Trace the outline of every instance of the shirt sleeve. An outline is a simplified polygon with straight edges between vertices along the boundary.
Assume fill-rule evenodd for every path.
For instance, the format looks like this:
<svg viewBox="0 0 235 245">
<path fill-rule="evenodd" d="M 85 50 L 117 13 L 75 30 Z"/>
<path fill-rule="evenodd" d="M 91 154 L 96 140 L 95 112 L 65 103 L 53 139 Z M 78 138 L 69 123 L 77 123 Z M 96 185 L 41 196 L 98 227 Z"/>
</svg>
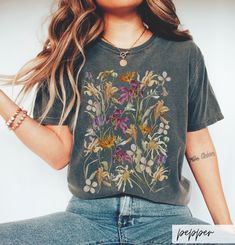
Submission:
<svg viewBox="0 0 235 245">
<path fill-rule="evenodd" d="M 47 83 L 43 83 L 38 89 L 36 93 L 36 95 L 33 107 L 33 119 L 39 122 L 40 122 L 40 117 L 44 111 L 45 108 L 49 100 L 49 92 L 48 88 Z M 61 101 L 58 97 L 55 97 L 54 103 L 44 119 L 43 119 L 41 124 L 45 125 L 47 124 L 54 125 L 58 125 L 59 123 L 60 117 L 62 113 L 63 107 L 63 105 Z M 73 109 L 72 109 L 65 120 L 62 125 L 69 125 L 71 121 L 73 113 Z M 70 98 L 70 91 L 67 86 L 65 86 L 67 93 L 67 98 L 69 98 Z M 69 101 L 67 99 L 66 104 L 67 105 Z"/>
<path fill-rule="evenodd" d="M 196 45 L 196 53 L 191 64 L 191 71 L 189 88 L 188 109 L 188 121 L 187 132 L 195 131 L 206 127 L 224 118 L 221 109 L 214 91 L 210 82 L 205 64 L 204 58 L 199 48 Z"/>
</svg>

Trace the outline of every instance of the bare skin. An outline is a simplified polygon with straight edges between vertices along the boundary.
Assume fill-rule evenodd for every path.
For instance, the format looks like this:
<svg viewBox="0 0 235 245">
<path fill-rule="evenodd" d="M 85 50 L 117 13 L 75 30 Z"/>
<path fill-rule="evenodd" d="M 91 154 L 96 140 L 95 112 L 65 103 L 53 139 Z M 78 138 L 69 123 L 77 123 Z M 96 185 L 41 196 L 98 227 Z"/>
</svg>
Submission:
<svg viewBox="0 0 235 245">
<path fill-rule="evenodd" d="M 58 170 L 62 168 L 68 164 L 70 157 L 72 146 L 72 136 L 68 126 L 59 126 L 47 125 L 43 126 L 29 116 L 27 116 L 20 126 L 13 131 L 18 138 L 31 150 L 44 160 L 53 168 Z M 9 119 L 15 112 L 18 107 L 0 88 L 0 115 L 5 121 Z M 22 115 L 22 111 L 18 116 L 17 119 Z"/>
<path fill-rule="evenodd" d="M 14 132 L 19 139 L 28 147 L 51 166 L 55 169 L 60 170 L 67 166 L 70 159 L 73 144 L 71 131 L 69 129 L 66 125 L 61 126 L 51 125 L 40 126 L 39 123 L 28 116 L 23 122 L 19 128 L 17 128 Z M 140 17 L 136 14 L 136 7 L 142 2 L 141 0 L 123 1 L 104 1 L 98 0 L 97 3 L 102 5 L 102 7 L 107 8 L 107 12 L 105 14 L 106 31 L 104 36 L 121 48 L 129 48 L 139 36 L 143 30 L 143 24 Z M 6 122 L 15 112 L 18 106 L 0 89 L 0 117 L 1 115 Z M 150 31 L 146 31 L 136 44 L 135 46 L 137 46 L 149 39 L 152 34 Z M 123 35 L 123 32 L 131 34 L 129 35 Z M 122 14 L 120 14 L 120 9 L 122 10 Z M 46 145 L 50 147 L 45 147 Z"/>
<path fill-rule="evenodd" d="M 227 205 L 224 194 L 221 181 L 218 164 L 218 160 L 216 150 L 214 145 L 208 128 L 204 128 L 193 132 L 187 132 L 186 143 L 186 150 L 185 154 L 193 174 L 200 189 L 209 211 L 213 220 L 214 224 L 232 224 L 232 222 Z"/>
<path fill-rule="evenodd" d="M 142 0 L 121 1 L 117 1 L 111 0 L 112 1 L 102 0 L 95 1 L 103 8 L 104 12 L 105 27 L 104 36 L 106 38 L 113 43 L 116 47 L 123 48 L 130 48 L 135 41 L 143 31 L 144 27 L 141 17 L 136 13 L 136 7 L 141 4 Z M 148 40 L 152 36 L 152 32 L 149 30 L 147 30 L 140 39 L 135 45 L 136 46 L 140 45 Z M 127 33 L 129 35 L 123 35 L 123 33 Z"/>
<path fill-rule="evenodd" d="M 215 224 L 232 224 L 230 216 L 224 195 L 218 168 L 218 161 L 216 157 L 216 152 L 211 138 L 208 129 L 204 129 L 187 133 L 186 152 L 185 152 L 187 159 L 207 205 L 213 220 Z M 20 127 L 14 131 L 16 136 L 27 146 L 34 152 L 56 169 L 63 169 L 68 163 L 73 145 L 71 132 L 67 126 L 56 126 L 48 125 L 39 127 L 37 122 L 29 117 L 27 117 Z M 143 24 L 141 19 L 136 12 L 136 8 L 143 0 L 132 0 L 128 1 L 122 0 L 118 1 L 114 0 L 96 0 L 97 3 L 104 9 L 105 13 L 104 17 L 106 26 L 104 36 L 116 46 L 120 48 L 129 48 L 143 31 Z M 15 111 L 18 106 L 14 103 L 0 89 L 0 114 L 6 121 Z M 147 31 L 135 45 L 135 47 L 147 41 L 153 33 Z M 123 33 L 128 33 L 128 35 L 123 35 Z M 45 147 L 46 144 L 51 147 Z"/>
</svg>

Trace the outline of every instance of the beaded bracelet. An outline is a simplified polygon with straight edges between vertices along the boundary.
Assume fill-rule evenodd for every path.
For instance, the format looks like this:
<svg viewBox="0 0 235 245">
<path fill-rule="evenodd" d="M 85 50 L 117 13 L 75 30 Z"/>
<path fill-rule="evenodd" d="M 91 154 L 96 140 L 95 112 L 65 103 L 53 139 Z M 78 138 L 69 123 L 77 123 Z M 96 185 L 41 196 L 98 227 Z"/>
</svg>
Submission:
<svg viewBox="0 0 235 245">
<path fill-rule="evenodd" d="M 18 107 L 16 111 L 13 116 L 12 116 L 6 121 L 6 125 L 7 125 L 9 130 L 14 130 L 18 127 L 20 126 L 20 125 L 27 115 L 27 111 L 22 109 L 24 108 L 22 107 Z M 13 124 L 15 120 L 17 117 L 17 116 L 22 110 L 23 114 L 17 122 L 15 127 L 14 125 L 13 127 Z"/>
<path fill-rule="evenodd" d="M 11 127 L 11 126 L 13 123 L 15 119 L 20 112 L 20 110 L 21 112 L 23 108 L 19 107 L 18 107 L 16 111 L 13 116 L 12 116 L 6 121 L 6 125 L 9 127 Z"/>
<path fill-rule="evenodd" d="M 13 125 L 9 126 L 9 128 L 10 130 L 14 130 L 20 126 L 23 121 L 27 116 L 27 111 L 26 110 L 22 110 L 23 114 L 18 121 L 17 121 L 15 126 L 11 126 Z"/>
</svg>

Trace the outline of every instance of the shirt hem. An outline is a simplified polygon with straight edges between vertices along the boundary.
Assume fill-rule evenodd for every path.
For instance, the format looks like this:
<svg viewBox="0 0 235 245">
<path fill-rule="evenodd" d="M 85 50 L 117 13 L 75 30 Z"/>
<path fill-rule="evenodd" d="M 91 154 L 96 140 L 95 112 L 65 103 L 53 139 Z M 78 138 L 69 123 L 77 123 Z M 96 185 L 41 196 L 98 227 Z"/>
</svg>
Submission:
<svg viewBox="0 0 235 245">
<path fill-rule="evenodd" d="M 186 206 L 189 204 L 190 198 L 190 193 L 187 195 L 182 197 L 181 195 L 175 195 L 173 196 L 171 201 L 169 200 L 159 199 L 159 200 L 151 198 L 152 197 L 138 195 L 126 192 L 107 193 L 107 195 L 104 194 L 99 196 L 93 196 L 93 195 L 88 193 L 83 195 L 82 193 L 77 191 L 68 183 L 68 188 L 72 195 L 73 195 L 80 198 L 85 200 L 94 199 L 104 198 L 118 196 L 119 194 L 130 195 L 139 198 L 147 200 L 152 202 L 159 203 L 174 205 Z"/>
</svg>

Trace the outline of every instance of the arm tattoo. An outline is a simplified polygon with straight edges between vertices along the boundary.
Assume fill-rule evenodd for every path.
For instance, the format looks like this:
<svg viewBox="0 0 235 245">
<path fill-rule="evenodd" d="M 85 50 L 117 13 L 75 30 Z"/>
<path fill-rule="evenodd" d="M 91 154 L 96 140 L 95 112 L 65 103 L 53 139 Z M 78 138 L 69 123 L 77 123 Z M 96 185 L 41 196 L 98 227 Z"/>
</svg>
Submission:
<svg viewBox="0 0 235 245">
<path fill-rule="evenodd" d="M 189 157 L 188 159 L 190 162 L 194 162 L 200 160 L 200 159 L 204 159 L 215 156 L 215 152 L 210 152 L 206 151 L 208 152 L 203 152 L 199 155 L 201 156 L 198 156 L 194 155 Z"/>
</svg>

